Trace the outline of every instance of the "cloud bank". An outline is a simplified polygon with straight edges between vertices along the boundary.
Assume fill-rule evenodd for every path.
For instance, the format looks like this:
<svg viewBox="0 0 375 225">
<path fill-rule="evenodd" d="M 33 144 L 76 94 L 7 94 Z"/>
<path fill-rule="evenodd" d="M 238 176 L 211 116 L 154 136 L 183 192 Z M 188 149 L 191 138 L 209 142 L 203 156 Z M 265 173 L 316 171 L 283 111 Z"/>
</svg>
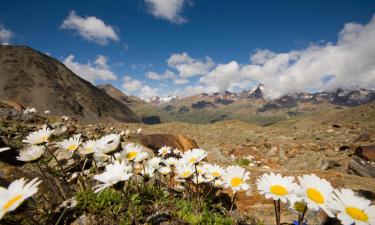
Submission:
<svg viewBox="0 0 375 225">
<path fill-rule="evenodd" d="M 184 95 L 191 95 L 204 92 L 208 93 L 238 90 L 243 90 L 261 82 L 265 87 L 264 91 L 267 98 L 277 98 L 287 94 L 312 90 L 317 91 L 326 91 L 338 88 L 349 88 L 355 86 L 371 89 L 375 89 L 375 16 L 366 24 L 346 23 L 338 35 L 337 41 L 333 43 L 313 44 L 304 49 L 278 53 L 268 49 L 259 49 L 254 53 L 250 55 L 250 62 L 243 64 L 233 61 L 222 64 L 215 63 L 210 57 L 206 56 L 205 60 L 193 59 L 185 52 L 172 54 L 167 61 L 169 68 L 177 74 L 179 79 L 188 79 L 195 76 L 199 77 L 198 81 L 173 94 Z"/>
<path fill-rule="evenodd" d="M 87 40 L 92 41 L 101 45 L 107 45 L 109 41 L 119 41 L 120 39 L 118 35 L 113 27 L 105 24 L 102 20 L 94 16 L 90 16 L 84 17 L 78 16 L 75 11 L 71 11 L 66 19 L 62 23 L 60 27 L 62 29 L 67 29 L 76 31 L 82 37 Z"/>
</svg>

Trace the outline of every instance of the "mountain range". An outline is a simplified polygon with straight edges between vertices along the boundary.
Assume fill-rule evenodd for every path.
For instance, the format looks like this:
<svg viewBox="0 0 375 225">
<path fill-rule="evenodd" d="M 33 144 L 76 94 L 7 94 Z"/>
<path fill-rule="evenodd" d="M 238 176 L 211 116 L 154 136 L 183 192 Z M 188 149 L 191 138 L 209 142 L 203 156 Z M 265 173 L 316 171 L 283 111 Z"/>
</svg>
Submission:
<svg viewBox="0 0 375 225">
<path fill-rule="evenodd" d="M 28 107 L 36 107 L 39 111 L 50 110 L 52 115 L 67 116 L 72 116 L 84 122 L 102 122 L 106 121 L 121 122 L 142 122 L 148 124 L 154 124 L 177 121 L 192 123 L 212 123 L 224 120 L 238 120 L 263 125 L 267 125 L 281 121 L 307 116 L 342 108 L 359 106 L 375 100 L 375 91 L 360 88 L 338 89 L 331 91 L 315 93 L 297 93 L 286 95 L 276 99 L 269 100 L 264 97 L 264 85 L 259 85 L 249 90 L 238 93 L 229 92 L 208 94 L 204 93 L 186 97 L 169 96 L 163 97 L 154 97 L 149 101 L 145 101 L 135 96 L 129 96 L 110 84 L 101 84 L 96 86 L 76 75 L 63 64 L 54 58 L 26 46 L 14 46 L 0 45 L 0 101 L 14 101 Z"/>
</svg>

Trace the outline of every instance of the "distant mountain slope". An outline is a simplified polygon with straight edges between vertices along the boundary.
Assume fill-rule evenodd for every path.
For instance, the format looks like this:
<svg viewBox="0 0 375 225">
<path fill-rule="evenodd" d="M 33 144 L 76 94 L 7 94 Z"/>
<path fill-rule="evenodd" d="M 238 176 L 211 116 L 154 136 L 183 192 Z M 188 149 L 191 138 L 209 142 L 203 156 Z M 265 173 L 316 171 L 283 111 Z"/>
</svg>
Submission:
<svg viewBox="0 0 375 225">
<path fill-rule="evenodd" d="M 51 114 L 60 115 L 73 116 L 84 122 L 114 121 L 125 122 L 139 122 L 137 116 L 125 105 L 119 101 L 112 98 L 107 94 L 75 74 L 63 64 L 57 60 L 31 48 L 24 46 L 6 46 L 0 45 L 0 100 L 10 100 L 18 102 L 24 105 L 37 108 L 39 111 L 50 110 Z"/>
<path fill-rule="evenodd" d="M 134 96 L 129 96 L 125 94 L 110 84 L 101 84 L 96 86 L 98 87 L 98 88 L 107 93 L 111 97 L 120 101 L 124 104 L 129 107 L 135 106 L 139 104 L 145 104 L 146 102 Z"/>
</svg>

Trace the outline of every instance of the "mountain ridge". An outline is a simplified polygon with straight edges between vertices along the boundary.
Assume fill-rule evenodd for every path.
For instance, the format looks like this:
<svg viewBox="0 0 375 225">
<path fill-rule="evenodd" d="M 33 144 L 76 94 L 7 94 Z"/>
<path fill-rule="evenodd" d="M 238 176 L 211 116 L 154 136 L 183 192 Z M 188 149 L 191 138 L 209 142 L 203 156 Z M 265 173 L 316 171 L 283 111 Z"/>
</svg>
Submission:
<svg viewBox="0 0 375 225">
<path fill-rule="evenodd" d="M 39 111 L 50 110 L 52 115 L 61 115 L 72 116 L 84 122 L 98 122 L 107 121 L 130 122 L 140 122 L 139 118 L 125 105 L 119 101 L 111 97 L 87 81 L 75 74 L 62 63 L 60 61 L 27 46 L 22 46 L 0 45 L 0 99 L 19 102 L 23 105 L 37 108 Z"/>
</svg>

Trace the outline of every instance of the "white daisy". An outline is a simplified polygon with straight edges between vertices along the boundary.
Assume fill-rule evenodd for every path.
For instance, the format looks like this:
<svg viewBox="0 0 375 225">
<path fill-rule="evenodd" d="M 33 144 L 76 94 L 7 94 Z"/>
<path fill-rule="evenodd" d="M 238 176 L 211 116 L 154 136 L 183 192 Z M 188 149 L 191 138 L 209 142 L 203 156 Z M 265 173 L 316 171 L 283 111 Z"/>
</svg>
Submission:
<svg viewBox="0 0 375 225">
<path fill-rule="evenodd" d="M 98 185 L 94 187 L 95 191 L 95 193 L 101 192 L 101 191 L 122 181 L 124 181 L 129 180 L 129 179 L 133 174 L 132 172 L 131 174 L 132 168 L 130 165 L 127 165 L 125 160 L 121 161 L 116 161 L 112 164 L 110 164 L 106 165 L 105 172 L 101 173 L 103 174 L 95 175 L 93 178 L 103 183 Z"/>
<path fill-rule="evenodd" d="M 43 128 L 37 131 L 30 133 L 23 141 L 23 142 L 31 145 L 35 145 L 42 144 L 48 142 L 49 137 L 50 137 L 54 130 L 47 128 L 47 126 L 44 126 Z"/>
<path fill-rule="evenodd" d="M 147 152 L 143 151 L 141 152 L 140 152 L 138 156 L 135 160 L 137 162 L 142 162 L 147 159 L 149 158 L 149 154 Z"/>
<path fill-rule="evenodd" d="M 6 188 L 0 187 L 0 220 L 4 215 L 6 213 L 15 210 L 23 201 L 30 197 L 34 195 L 38 192 L 38 187 L 41 182 L 36 178 L 27 183 L 27 182 L 28 181 L 23 178 L 16 180 L 11 183 L 8 188 Z"/>
<path fill-rule="evenodd" d="M 161 161 L 162 163 L 162 159 L 159 157 L 154 157 L 150 159 L 150 161 L 149 159 L 147 163 L 149 167 L 154 167 L 152 168 L 158 169 L 160 166 Z"/>
<path fill-rule="evenodd" d="M 178 160 L 177 159 L 173 157 L 170 157 L 166 159 L 165 158 L 164 162 L 166 165 L 173 166 L 177 164 L 178 162 Z"/>
<path fill-rule="evenodd" d="M 26 148 L 27 149 L 23 149 L 19 152 L 19 156 L 17 156 L 17 160 L 27 162 L 33 161 L 38 159 L 44 154 L 45 150 L 45 146 L 41 145 L 40 146 L 36 145 L 33 145 Z"/>
<path fill-rule="evenodd" d="M 222 176 L 224 183 L 225 181 L 225 187 L 230 188 L 234 191 L 247 190 L 249 189 L 249 185 L 245 183 L 249 178 L 250 172 L 245 171 L 245 169 L 241 167 L 237 166 L 228 166 L 230 167 L 226 168 L 225 172 Z"/>
<path fill-rule="evenodd" d="M 375 224 L 375 205 L 370 205 L 372 201 L 357 196 L 352 190 L 348 189 L 342 189 L 340 190 L 334 190 L 334 194 L 332 195 L 332 199 L 329 203 L 329 207 L 337 211 L 337 217 L 343 225 L 349 225 L 353 224 L 358 225 L 371 225 Z"/>
<path fill-rule="evenodd" d="M 187 162 L 191 163 L 192 164 L 196 164 L 203 160 L 207 155 L 207 154 L 208 153 L 201 149 L 192 149 L 187 151 L 182 154 L 182 158 Z"/>
<path fill-rule="evenodd" d="M 104 136 L 96 141 L 96 145 L 94 149 L 94 152 L 104 154 L 106 154 L 116 150 L 118 147 L 120 143 L 120 140 L 121 136 L 117 134 L 111 134 Z"/>
<path fill-rule="evenodd" d="M 127 144 L 122 152 L 122 155 L 129 161 L 137 161 L 138 158 L 142 151 L 142 147 L 141 146 L 134 143 L 130 143 L 128 144 Z"/>
<path fill-rule="evenodd" d="M 215 165 L 210 164 L 206 164 L 208 165 L 206 171 L 207 171 L 206 176 L 212 176 L 213 178 L 217 178 L 221 177 L 224 173 L 225 172 L 224 168 L 221 167 L 221 166 L 214 164 Z"/>
<path fill-rule="evenodd" d="M 319 178 L 314 174 L 309 175 L 305 175 L 298 177 L 301 189 L 301 193 L 300 193 L 304 200 L 307 204 L 308 208 L 317 211 L 321 208 L 326 212 L 328 216 L 332 217 L 334 216 L 330 209 L 328 208 L 327 203 L 331 200 L 331 196 L 333 189 L 331 185 L 327 180 Z"/>
<path fill-rule="evenodd" d="M 177 164 L 176 167 L 176 172 L 177 176 L 176 177 L 180 179 L 187 179 L 192 176 L 193 172 L 194 174 L 194 169 L 192 165 L 190 164 Z"/>
<path fill-rule="evenodd" d="M 78 152 L 83 155 L 87 155 L 95 153 L 94 152 L 95 145 L 98 143 L 94 140 L 89 140 L 85 142 L 79 147 Z"/>
<path fill-rule="evenodd" d="M 294 181 L 295 178 L 291 176 L 284 176 L 284 178 L 281 174 L 277 174 L 273 173 L 268 174 L 264 174 L 259 178 L 257 180 L 257 187 L 258 191 L 268 199 L 271 199 L 276 201 L 279 200 L 282 202 L 287 203 L 288 200 L 294 201 L 297 197 L 297 193 L 299 190 L 299 186 Z"/>
<path fill-rule="evenodd" d="M 66 150 L 70 152 L 75 152 L 77 150 L 81 143 L 80 134 L 76 135 L 74 135 L 74 136 L 68 139 L 66 139 L 62 141 L 57 143 L 58 146 L 62 149 Z"/>
<path fill-rule="evenodd" d="M 164 167 L 160 167 L 158 171 L 165 176 L 169 174 L 171 172 L 171 168 L 168 166 L 162 166 Z"/>
<path fill-rule="evenodd" d="M 164 157 L 168 154 L 171 153 L 171 147 L 167 146 L 164 146 L 158 150 L 158 155 L 160 155 Z"/>
</svg>

